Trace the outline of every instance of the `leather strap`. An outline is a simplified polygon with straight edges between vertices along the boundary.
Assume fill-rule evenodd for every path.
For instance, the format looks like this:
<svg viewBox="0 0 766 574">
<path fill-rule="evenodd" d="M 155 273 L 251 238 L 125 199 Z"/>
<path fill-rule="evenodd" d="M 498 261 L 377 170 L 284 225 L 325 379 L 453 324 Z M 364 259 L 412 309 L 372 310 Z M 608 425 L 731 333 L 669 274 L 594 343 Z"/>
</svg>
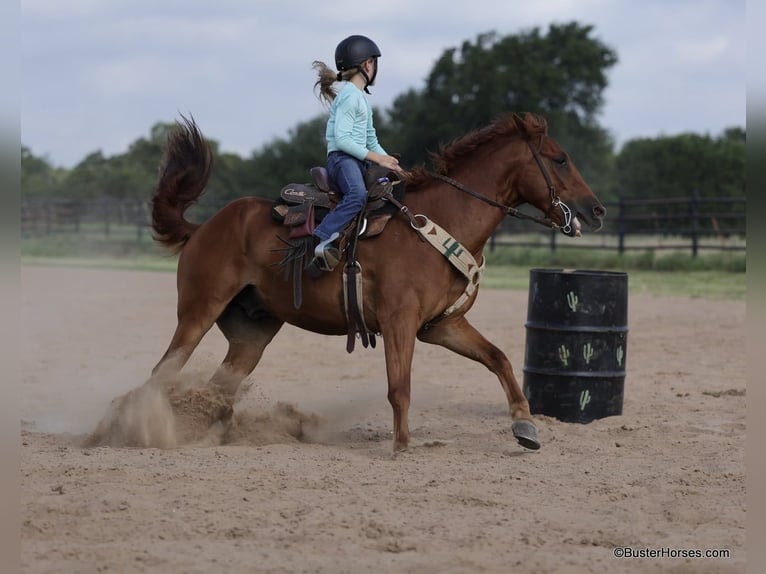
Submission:
<svg viewBox="0 0 766 574">
<path fill-rule="evenodd" d="M 443 319 L 463 306 L 471 297 L 477 289 L 483 274 L 486 262 L 484 257 L 480 266 L 470 252 L 444 229 L 424 215 L 415 215 L 412 225 L 419 234 L 435 248 L 443 254 L 447 259 L 468 281 L 466 288 L 459 298 L 443 312 L 439 319 Z M 421 221 L 425 222 L 420 226 L 416 225 Z"/>
</svg>

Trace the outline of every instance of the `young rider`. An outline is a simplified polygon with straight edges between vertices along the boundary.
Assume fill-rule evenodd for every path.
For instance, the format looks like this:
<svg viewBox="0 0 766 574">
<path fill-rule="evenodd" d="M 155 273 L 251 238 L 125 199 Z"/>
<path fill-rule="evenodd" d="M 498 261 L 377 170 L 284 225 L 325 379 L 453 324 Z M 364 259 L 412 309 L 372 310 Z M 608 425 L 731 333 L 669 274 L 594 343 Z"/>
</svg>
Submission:
<svg viewBox="0 0 766 574">
<path fill-rule="evenodd" d="M 332 270 L 340 259 L 339 250 L 333 244 L 343 229 L 365 206 L 367 192 L 364 180 L 364 174 L 370 161 L 397 172 L 402 171 L 396 158 L 387 154 L 378 141 L 374 126 L 372 109 L 364 93 L 370 94 L 368 87 L 374 85 L 378 69 L 378 62 L 381 52 L 373 41 L 363 35 L 352 35 L 341 41 L 335 51 L 336 73 L 320 60 L 313 63 L 319 77 L 314 86 L 319 88 L 319 94 L 329 105 L 329 116 L 326 127 L 327 157 L 328 174 L 341 194 L 341 200 L 314 230 L 313 234 L 317 242 L 314 253 L 319 266 L 324 270 Z"/>
</svg>

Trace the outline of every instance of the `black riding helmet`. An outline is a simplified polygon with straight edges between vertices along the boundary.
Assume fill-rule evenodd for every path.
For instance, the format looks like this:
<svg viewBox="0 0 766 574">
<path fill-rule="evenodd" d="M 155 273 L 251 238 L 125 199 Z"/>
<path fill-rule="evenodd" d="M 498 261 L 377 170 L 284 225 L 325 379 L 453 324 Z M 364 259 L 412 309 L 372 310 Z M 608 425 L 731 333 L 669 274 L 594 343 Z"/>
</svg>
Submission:
<svg viewBox="0 0 766 574">
<path fill-rule="evenodd" d="M 372 40 L 365 36 L 359 35 L 352 35 L 341 41 L 336 48 L 335 53 L 336 68 L 341 72 L 360 67 L 363 62 L 370 58 L 374 58 L 374 72 L 370 79 L 364 71 L 360 69 L 366 81 L 365 90 L 368 93 L 367 87 L 373 84 L 377 73 L 377 60 L 381 55 L 380 49 Z"/>
</svg>

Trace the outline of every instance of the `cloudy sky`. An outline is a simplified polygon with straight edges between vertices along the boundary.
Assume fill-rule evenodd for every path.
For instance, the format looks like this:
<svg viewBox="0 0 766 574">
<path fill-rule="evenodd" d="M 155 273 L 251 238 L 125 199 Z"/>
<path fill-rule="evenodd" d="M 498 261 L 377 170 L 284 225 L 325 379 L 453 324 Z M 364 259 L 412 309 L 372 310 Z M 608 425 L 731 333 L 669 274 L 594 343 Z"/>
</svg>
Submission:
<svg viewBox="0 0 766 574">
<path fill-rule="evenodd" d="M 45 156 L 55 165 L 70 167 L 95 150 L 108 155 L 123 153 L 134 140 L 148 135 L 151 126 L 191 112 L 207 136 L 220 142 L 222 149 L 247 156 L 275 138 L 286 138 L 291 128 L 324 112 L 314 94 L 311 61 L 319 59 L 332 65 L 335 45 L 346 35 L 358 33 L 372 37 L 383 51 L 378 80 L 369 101 L 384 110 L 406 89 L 422 87 L 435 61 L 446 50 L 489 30 L 505 35 L 572 21 L 594 26 L 594 36 L 618 52 L 619 62 L 609 73 L 606 104 L 599 119 L 620 145 L 629 139 L 692 132 L 717 135 L 726 127 L 746 125 L 746 24 L 744 0 L 476 0 L 458 3 L 441 0 L 84 0 L 21 0 L 21 139 L 36 155 Z"/>
</svg>

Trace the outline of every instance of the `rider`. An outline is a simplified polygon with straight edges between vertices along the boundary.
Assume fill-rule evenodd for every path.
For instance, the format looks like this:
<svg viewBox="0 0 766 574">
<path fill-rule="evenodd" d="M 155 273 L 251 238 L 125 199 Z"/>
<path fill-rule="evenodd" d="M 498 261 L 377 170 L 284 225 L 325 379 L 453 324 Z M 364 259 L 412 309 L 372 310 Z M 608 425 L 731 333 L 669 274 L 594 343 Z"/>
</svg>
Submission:
<svg viewBox="0 0 766 574">
<path fill-rule="evenodd" d="M 396 158 L 386 153 L 379 143 L 373 123 L 372 108 L 362 92 L 369 94 L 368 86 L 374 85 L 377 73 L 380 50 L 372 40 L 362 35 L 352 35 L 341 41 L 335 51 L 336 74 L 321 61 L 312 62 L 320 77 L 315 83 L 315 88 L 319 87 L 319 96 L 329 104 L 329 116 L 326 127 L 327 157 L 327 173 L 343 196 L 337 205 L 314 230 L 313 234 L 317 242 L 314 253 L 317 262 L 323 270 L 332 270 L 340 259 L 339 250 L 332 245 L 342 230 L 365 206 L 367 192 L 363 175 L 371 161 L 396 172 L 402 171 Z M 335 82 L 343 82 L 338 89 Z"/>
</svg>

